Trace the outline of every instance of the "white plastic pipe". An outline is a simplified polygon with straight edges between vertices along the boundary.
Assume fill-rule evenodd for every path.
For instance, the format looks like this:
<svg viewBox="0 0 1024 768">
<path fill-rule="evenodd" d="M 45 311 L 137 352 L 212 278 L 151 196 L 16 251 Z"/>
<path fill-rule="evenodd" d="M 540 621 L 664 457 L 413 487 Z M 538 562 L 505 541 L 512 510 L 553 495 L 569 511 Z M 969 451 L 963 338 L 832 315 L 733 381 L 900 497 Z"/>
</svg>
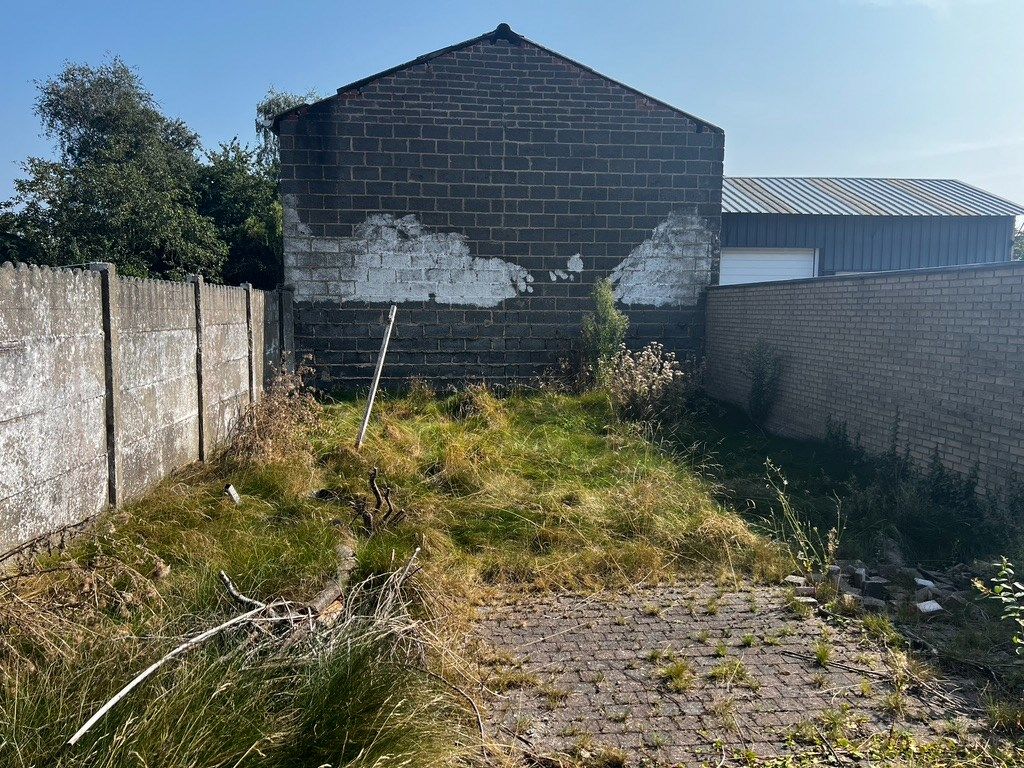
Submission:
<svg viewBox="0 0 1024 768">
<path fill-rule="evenodd" d="M 370 391 L 366 410 L 356 443 L 356 449 L 359 450 L 363 444 L 370 419 L 389 343 L 395 321 L 397 309 L 396 305 L 391 304 L 388 323 L 383 339 Z"/>
</svg>

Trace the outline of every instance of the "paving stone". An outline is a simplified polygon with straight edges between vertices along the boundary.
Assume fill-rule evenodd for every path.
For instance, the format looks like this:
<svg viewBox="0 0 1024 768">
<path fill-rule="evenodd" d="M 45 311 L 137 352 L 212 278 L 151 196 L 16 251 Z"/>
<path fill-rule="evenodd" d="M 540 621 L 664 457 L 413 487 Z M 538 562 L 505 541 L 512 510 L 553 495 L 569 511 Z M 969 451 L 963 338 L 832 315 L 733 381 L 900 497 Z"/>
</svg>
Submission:
<svg viewBox="0 0 1024 768">
<path fill-rule="evenodd" d="M 598 744 L 627 750 L 633 763 L 696 765 L 721 758 L 719 739 L 729 752 L 747 748 L 764 757 L 787 753 L 787 736 L 799 725 L 846 704 L 865 719 L 861 732 L 886 731 L 894 724 L 881 703 L 891 686 L 872 673 L 816 665 L 815 646 L 827 632 L 832 647 L 831 660 L 857 670 L 884 670 L 883 653 L 855 625 L 829 626 L 822 617 L 799 618 L 786 608 L 786 588 L 759 587 L 736 593 L 721 593 L 714 585 L 702 583 L 651 588 L 618 595 L 543 595 L 481 609 L 477 636 L 487 644 L 521 659 L 523 671 L 537 676 L 541 685 L 503 692 L 486 702 L 487 725 L 500 737 L 516 731 L 538 753 L 566 752 L 587 735 Z M 924 713 L 922 721 L 901 721 L 896 724 L 922 738 L 934 737 L 933 729 L 956 714 L 940 696 L 930 701 L 908 694 L 908 710 Z M 658 675 L 659 669 L 680 658 L 690 665 L 692 684 L 686 691 L 670 691 Z M 711 679 L 714 669 L 738 660 L 746 674 L 723 680 Z M 960 680 L 946 682 L 962 696 L 971 684 Z M 544 694 L 550 690 L 567 692 L 563 699 Z M 661 607 L 658 616 L 648 615 L 651 604 Z M 717 610 L 708 613 L 709 600 L 717 603 Z"/>
</svg>

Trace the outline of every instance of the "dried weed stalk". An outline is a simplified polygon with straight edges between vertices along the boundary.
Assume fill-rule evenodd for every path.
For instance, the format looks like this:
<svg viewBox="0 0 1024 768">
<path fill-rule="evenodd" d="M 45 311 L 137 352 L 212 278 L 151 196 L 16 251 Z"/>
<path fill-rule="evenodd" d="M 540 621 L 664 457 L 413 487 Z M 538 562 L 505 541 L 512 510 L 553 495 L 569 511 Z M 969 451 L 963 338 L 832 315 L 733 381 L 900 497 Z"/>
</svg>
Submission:
<svg viewBox="0 0 1024 768">
<path fill-rule="evenodd" d="M 619 351 L 602 366 L 600 380 L 610 394 L 618 414 L 625 419 L 641 420 L 658 418 L 670 407 L 673 397 L 681 397 L 685 394 L 681 391 L 688 376 L 672 352 L 666 352 L 662 344 L 653 341 L 638 352 L 631 351 L 624 344 L 619 346 Z"/>
<path fill-rule="evenodd" d="M 323 409 L 308 382 L 313 370 L 304 364 L 294 372 L 280 371 L 266 388 L 261 397 L 244 411 L 235 423 L 231 440 L 223 455 L 223 460 L 230 465 L 241 466 L 273 463 L 303 455 L 309 455 L 309 433 L 321 420 Z"/>
</svg>

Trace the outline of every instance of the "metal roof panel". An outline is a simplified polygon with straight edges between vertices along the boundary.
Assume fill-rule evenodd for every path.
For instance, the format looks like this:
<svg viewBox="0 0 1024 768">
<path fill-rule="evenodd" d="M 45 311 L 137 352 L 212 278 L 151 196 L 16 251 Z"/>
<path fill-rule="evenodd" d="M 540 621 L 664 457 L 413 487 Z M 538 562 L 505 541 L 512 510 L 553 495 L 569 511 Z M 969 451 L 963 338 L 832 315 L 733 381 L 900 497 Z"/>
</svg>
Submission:
<svg viewBox="0 0 1024 768">
<path fill-rule="evenodd" d="M 723 213 L 890 216 L 1011 216 L 1024 215 L 1024 207 L 957 180 L 939 179 L 859 178 L 828 177 L 725 177 L 723 181 Z"/>
</svg>

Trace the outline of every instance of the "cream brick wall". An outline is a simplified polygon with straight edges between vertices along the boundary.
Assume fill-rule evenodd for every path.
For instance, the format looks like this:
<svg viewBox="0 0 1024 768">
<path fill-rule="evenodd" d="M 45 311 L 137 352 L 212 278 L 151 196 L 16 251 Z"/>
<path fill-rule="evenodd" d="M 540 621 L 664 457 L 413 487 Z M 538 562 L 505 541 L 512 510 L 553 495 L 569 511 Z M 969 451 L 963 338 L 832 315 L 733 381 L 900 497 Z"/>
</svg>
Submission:
<svg viewBox="0 0 1024 768">
<path fill-rule="evenodd" d="M 743 355 L 761 338 L 776 347 L 784 363 L 781 391 L 768 426 L 781 434 L 809 438 L 824 437 L 828 418 L 845 423 L 852 436 L 860 435 L 864 447 L 880 452 L 889 446 L 894 423 L 899 422 L 898 442 L 917 462 L 927 462 L 936 448 L 947 467 L 965 473 L 978 463 L 982 487 L 998 488 L 1011 473 L 1020 473 L 1024 459 L 1024 262 L 883 273 L 711 288 L 707 304 L 707 391 L 714 397 L 744 405 L 750 385 L 743 370 Z"/>
</svg>

